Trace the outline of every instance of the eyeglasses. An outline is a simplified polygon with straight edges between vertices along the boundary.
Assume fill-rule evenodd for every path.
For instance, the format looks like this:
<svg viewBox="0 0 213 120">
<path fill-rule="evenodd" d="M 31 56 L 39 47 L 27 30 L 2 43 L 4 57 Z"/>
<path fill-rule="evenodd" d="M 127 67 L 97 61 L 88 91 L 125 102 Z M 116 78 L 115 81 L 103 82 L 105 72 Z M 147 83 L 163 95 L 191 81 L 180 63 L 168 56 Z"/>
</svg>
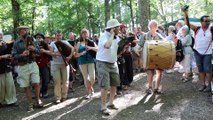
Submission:
<svg viewBox="0 0 213 120">
<path fill-rule="evenodd" d="M 205 20 L 202 22 L 210 22 L 210 20 Z"/>
</svg>

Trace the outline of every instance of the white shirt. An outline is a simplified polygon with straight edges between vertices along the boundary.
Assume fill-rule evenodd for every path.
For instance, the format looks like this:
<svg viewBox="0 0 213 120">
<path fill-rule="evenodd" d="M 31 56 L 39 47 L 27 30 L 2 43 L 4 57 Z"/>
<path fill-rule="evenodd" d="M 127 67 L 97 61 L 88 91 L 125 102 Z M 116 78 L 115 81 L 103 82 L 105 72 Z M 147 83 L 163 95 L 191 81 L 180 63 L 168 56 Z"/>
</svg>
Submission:
<svg viewBox="0 0 213 120">
<path fill-rule="evenodd" d="M 52 57 L 53 59 L 52 64 L 65 64 L 61 56 L 54 56 Z M 54 54 L 55 52 L 59 52 L 55 44 L 55 40 L 53 43 L 52 41 L 50 45 L 53 50 Z M 68 45 L 69 45 L 68 41 L 62 40 L 62 42 Z"/>
<path fill-rule="evenodd" d="M 193 52 L 192 47 L 191 49 L 192 39 L 191 35 L 187 34 L 186 36 L 182 36 L 180 39 L 182 44 L 184 47 L 183 46 L 183 51 L 184 55 L 188 54 L 192 54 Z"/>
<path fill-rule="evenodd" d="M 117 38 L 113 40 L 112 43 L 111 47 L 108 49 L 104 47 L 106 42 L 110 39 L 111 35 L 111 33 L 106 31 L 101 35 L 101 36 L 99 40 L 97 53 L 96 56 L 96 60 L 102 61 L 105 62 L 113 63 L 117 61 L 117 57 L 118 43 L 120 40 L 118 36 L 115 37 Z"/>
<path fill-rule="evenodd" d="M 201 54 L 212 54 L 212 48 L 211 50 L 212 46 L 212 35 L 209 27 L 205 32 L 204 32 L 202 28 L 199 28 L 199 29 L 196 34 L 195 37 L 195 42 L 194 49 L 196 50 Z"/>
</svg>

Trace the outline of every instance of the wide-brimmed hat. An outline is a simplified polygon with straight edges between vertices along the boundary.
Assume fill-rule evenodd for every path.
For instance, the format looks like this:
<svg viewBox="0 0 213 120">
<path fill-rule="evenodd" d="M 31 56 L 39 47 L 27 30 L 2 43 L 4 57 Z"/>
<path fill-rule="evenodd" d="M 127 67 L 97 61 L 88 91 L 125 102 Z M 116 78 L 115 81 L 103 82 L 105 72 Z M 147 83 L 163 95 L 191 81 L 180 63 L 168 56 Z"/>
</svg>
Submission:
<svg viewBox="0 0 213 120">
<path fill-rule="evenodd" d="M 41 36 L 44 40 L 45 38 L 45 37 L 42 33 L 38 33 L 34 35 L 34 38 L 36 38 L 36 36 Z"/>
<path fill-rule="evenodd" d="M 25 26 L 20 26 L 15 29 L 18 31 L 21 29 L 29 29 L 29 27 Z"/>
<path fill-rule="evenodd" d="M 107 27 L 105 29 L 115 28 L 116 27 L 120 26 L 120 24 L 117 19 L 110 19 L 107 23 Z"/>
</svg>

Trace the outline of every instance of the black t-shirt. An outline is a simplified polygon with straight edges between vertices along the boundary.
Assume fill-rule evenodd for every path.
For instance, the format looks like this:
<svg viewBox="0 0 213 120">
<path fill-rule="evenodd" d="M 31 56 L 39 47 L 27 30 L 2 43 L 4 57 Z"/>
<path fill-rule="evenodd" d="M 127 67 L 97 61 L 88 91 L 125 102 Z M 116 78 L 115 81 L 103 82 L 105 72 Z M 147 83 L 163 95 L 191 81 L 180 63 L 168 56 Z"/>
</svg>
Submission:
<svg viewBox="0 0 213 120">
<path fill-rule="evenodd" d="M 10 66 L 11 61 L 8 59 L 1 59 L 0 62 L 1 69 L 0 70 L 0 74 L 7 73 L 5 72 L 10 72 L 11 70 L 11 64 Z M 2 44 L 0 47 L 0 56 L 11 53 L 11 51 L 10 51 L 8 46 L 6 45 L 8 44 Z"/>
<path fill-rule="evenodd" d="M 68 40 L 69 44 L 73 46 L 73 48 L 76 44 L 75 40 L 70 41 L 72 40 Z"/>
</svg>

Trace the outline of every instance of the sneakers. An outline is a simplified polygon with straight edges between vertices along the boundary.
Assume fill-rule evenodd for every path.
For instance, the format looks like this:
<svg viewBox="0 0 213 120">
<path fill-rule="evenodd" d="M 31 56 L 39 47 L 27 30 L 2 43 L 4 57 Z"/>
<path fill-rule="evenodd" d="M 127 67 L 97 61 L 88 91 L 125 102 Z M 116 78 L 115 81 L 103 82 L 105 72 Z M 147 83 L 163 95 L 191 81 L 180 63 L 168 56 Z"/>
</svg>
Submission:
<svg viewBox="0 0 213 120">
<path fill-rule="evenodd" d="M 93 94 L 89 94 L 85 96 L 85 99 L 91 99 L 92 95 Z"/>
<path fill-rule="evenodd" d="M 210 92 L 211 90 L 211 85 L 210 85 L 206 86 L 206 88 L 202 91 L 205 92 Z"/>
<path fill-rule="evenodd" d="M 66 98 L 62 98 L 61 101 L 62 102 L 66 101 L 68 99 Z"/>
<path fill-rule="evenodd" d="M 59 104 L 61 101 L 62 100 L 57 100 L 56 99 L 55 104 Z"/>
<path fill-rule="evenodd" d="M 201 92 L 205 90 L 203 89 L 206 89 L 206 85 L 202 85 L 198 90 Z"/>
<path fill-rule="evenodd" d="M 27 109 L 27 112 L 31 112 L 34 111 L 33 107 L 33 103 L 30 103 Z"/>
<path fill-rule="evenodd" d="M 41 97 L 46 99 L 47 97 L 48 99 L 48 93 L 44 94 L 41 94 Z"/>
<path fill-rule="evenodd" d="M 122 92 L 120 91 L 116 91 L 116 96 L 122 96 Z"/>
<path fill-rule="evenodd" d="M 148 95 L 153 93 L 153 92 L 152 88 L 148 88 L 146 91 L 146 92 Z"/>
<path fill-rule="evenodd" d="M 38 108 L 42 108 L 43 106 L 43 104 L 41 100 L 39 99 L 36 104 L 35 107 Z"/>
<path fill-rule="evenodd" d="M 123 91 L 124 89 L 125 91 L 129 89 L 128 85 L 126 85 L 123 87 Z"/>
<path fill-rule="evenodd" d="M 110 111 L 107 109 L 103 109 L 102 111 L 101 109 L 101 114 L 107 116 L 111 115 L 110 114 Z"/>
</svg>

